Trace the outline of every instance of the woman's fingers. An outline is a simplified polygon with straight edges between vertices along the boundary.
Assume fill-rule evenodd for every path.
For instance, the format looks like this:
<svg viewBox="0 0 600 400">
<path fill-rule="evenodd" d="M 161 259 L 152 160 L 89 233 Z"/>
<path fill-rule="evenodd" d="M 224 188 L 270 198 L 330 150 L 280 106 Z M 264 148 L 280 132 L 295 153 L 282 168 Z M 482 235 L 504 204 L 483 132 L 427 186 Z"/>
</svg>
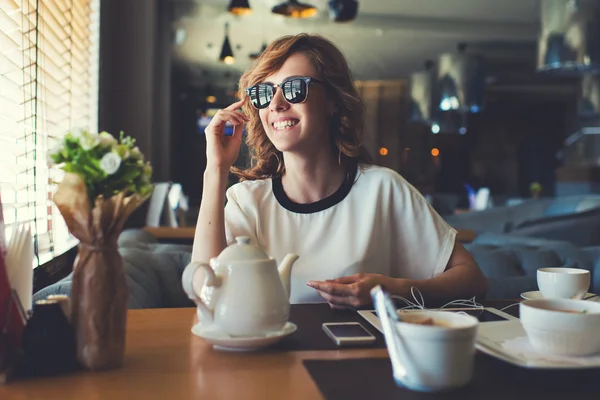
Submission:
<svg viewBox="0 0 600 400">
<path fill-rule="evenodd" d="M 339 296 L 355 296 L 359 294 L 357 290 L 359 288 L 355 285 L 342 284 L 334 282 L 312 281 L 308 281 L 307 285 L 317 290 L 328 293 L 332 295 Z"/>
<path fill-rule="evenodd" d="M 222 124 L 228 122 L 240 125 L 248 121 L 246 116 L 238 112 L 232 111 L 221 110 L 212 118 L 216 125 L 218 123 Z"/>
<path fill-rule="evenodd" d="M 224 109 L 224 110 L 229 111 L 237 110 L 239 108 L 246 102 L 247 97 L 244 97 L 244 98 L 232 104 L 225 108 Z"/>
<path fill-rule="evenodd" d="M 331 305 L 335 305 L 345 307 L 360 307 L 363 303 L 359 297 L 349 296 L 343 296 L 333 295 L 329 293 L 317 290 L 317 293 L 326 301 Z"/>
<path fill-rule="evenodd" d="M 247 122 L 242 114 L 236 112 L 230 111 L 226 111 L 220 110 L 213 118 L 209 126 L 205 131 L 207 134 L 207 140 L 212 140 L 213 137 L 222 137 L 223 135 L 226 124 L 229 123 L 234 126 L 235 133 L 241 132 L 237 129 L 242 126 Z"/>
</svg>

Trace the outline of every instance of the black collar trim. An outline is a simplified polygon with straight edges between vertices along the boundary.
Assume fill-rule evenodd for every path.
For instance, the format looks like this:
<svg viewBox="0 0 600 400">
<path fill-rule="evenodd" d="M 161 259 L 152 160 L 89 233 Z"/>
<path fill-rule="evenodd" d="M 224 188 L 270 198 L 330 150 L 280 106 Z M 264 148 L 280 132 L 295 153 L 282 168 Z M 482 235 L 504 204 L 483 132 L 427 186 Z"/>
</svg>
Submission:
<svg viewBox="0 0 600 400">
<path fill-rule="evenodd" d="M 272 179 L 272 189 L 275 197 L 281 206 L 290 211 L 295 213 L 306 214 L 314 213 L 322 211 L 332 207 L 344 200 L 349 193 L 355 181 L 357 173 L 356 169 L 353 173 L 349 173 L 339 188 L 331 195 L 314 203 L 302 204 L 292 201 L 286 194 L 282 185 L 282 180 L 280 176 Z"/>
</svg>

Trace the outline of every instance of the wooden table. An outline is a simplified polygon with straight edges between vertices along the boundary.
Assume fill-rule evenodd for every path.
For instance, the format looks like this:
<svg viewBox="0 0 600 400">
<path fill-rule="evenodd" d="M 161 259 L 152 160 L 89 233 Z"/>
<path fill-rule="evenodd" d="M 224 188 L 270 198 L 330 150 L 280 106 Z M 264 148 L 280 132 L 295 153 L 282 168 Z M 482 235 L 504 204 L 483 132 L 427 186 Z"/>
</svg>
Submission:
<svg viewBox="0 0 600 400">
<path fill-rule="evenodd" d="M 193 240 L 195 232 L 195 227 L 143 227 L 147 232 L 151 233 L 159 239 L 189 239 Z"/>
<path fill-rule="evenodd" d="M 175 400 L 192 399 L 323 399 L 302 363 L 302 359 L 331 359 L 361 357 L 387 357 L 387 351 L 383 349 L 283 352 L 232 353 L 216 351 L 202 339 L 193 335 L 190 330 L 195 320 L 195 308 L 163 309 L 130 310 L 128 315 L 127 348 L 124 368 L 105 372 L 89 373 L 82 372 L 56 377 L 16 381 L 0 387 L 0 400 L 41 399 L 45 400 L 94 399 L 171 399 Z"/>
</svg>

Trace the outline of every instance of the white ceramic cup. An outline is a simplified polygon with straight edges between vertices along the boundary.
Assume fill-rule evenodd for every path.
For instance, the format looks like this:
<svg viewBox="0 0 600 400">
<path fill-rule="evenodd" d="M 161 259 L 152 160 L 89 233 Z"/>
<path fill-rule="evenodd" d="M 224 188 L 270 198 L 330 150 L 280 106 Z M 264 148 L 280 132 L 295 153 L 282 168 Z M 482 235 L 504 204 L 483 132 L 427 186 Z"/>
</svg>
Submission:
<svg viewBox="0 0 600 400">
<path fill-rule="evenodd" d="M 590 284 L 590 274 L 588 270 L 573 268 L 541 268 L 537 270 L 537 282 L 539 290 L 544 298 L 555 299 L 561 298 L 572 299 L 581 299 L 587 294 Z"/>
<path fill-rule="evenodd" d="M 479 321 L 475 317 L 462 313 L 423 310 L 404 313 L 400 314 L 400 318 L 405 322 L 396 322 L 399 359 L 407 373 L 402 378 L 397 380 L 397 384 L 404 386 L 412 390 L 433 392 L 454 389 L 465 385 L 471 380 L 473 373 L 476 334 Z M 407 321 L 421 320 L 426 317 L 430 317 L 435 321 L 443 323 L 445 327 L 413 324 Z"/>
</svg>

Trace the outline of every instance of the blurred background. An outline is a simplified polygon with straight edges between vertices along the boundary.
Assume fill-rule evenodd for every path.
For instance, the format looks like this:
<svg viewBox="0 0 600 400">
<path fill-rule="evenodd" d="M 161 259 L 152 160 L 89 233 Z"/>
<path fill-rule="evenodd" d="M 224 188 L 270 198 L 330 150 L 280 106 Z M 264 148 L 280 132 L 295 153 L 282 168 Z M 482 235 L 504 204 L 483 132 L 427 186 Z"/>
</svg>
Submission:
<svg viewBox="0 0 600 400">
<path fill-rule="evenodd" d="M 128 227 L 142 227 L 160 239 L 192 241 L 198 208 L 202 201 L 203 175 L 206 162 L 204 129 L 217 110 L 234 102 L 240 75 L 249 68 L 265 46 L 281 36 L 303 32 L 318 33 L 332 40 L 346 54 L 366 108 L 365 145 L 377 164 L 396 170 L 415 186 L 457 232 L 488 278 L 506 275 L 509 279 L 490 286 L 496 290 L 513 289 L 489 294 L 501 298 L 514 298 L 535 287 L 535 270 L 541 266 L 574 265 L 591 269 L 600 264 L 600 39 L 600 0 L 84 0 L 0 0 L 0 190 L 7 237 L 20 225 L 32 226 L 36 259 L 35 289 L 68 275 L 76 246 L 52 200 L 58 175 L 47 164 L 47 152 L 73 128 L 130 134 L 154 168 L 155 189 L 151 199 L 128 220 Z M 249 163 L 248 148 L 243 147 L 237 166 Z M 539 258 L 529 256 L 531 248 L 541 249 Z"/>
<path fill-rule="evenodd" d="M 599 191 L 600 146 L 596 137 L 600 89 L 595 73 L 600 63 L 598 2 L 566 0 L 368 0 L 307 0 L 303 3 L 279 0 L 103 0 L 101 11 L 100 87 L 99 126 L 112 132 L 122 129 L 138 138 L 154 163 L 157 180 L 180 182 L 192 208 L 200 205 L 205 155 L 203 128 L 216 110 L 234 102 L 238 79 L 267 44 L 282 35 L 303 32 L 320 33 L 340 47 L 348 59 L 367 109 L 366 146 L 378 164 L 397 170 L 427 196 L 458 195 L 452 208 L 468 208 L 468 192 L 488 188 L 496 206 L 517 199 L 593 193 Z M 248 153 L 244 151 L 237 164 L 247 164 Z"/>
</svg>

